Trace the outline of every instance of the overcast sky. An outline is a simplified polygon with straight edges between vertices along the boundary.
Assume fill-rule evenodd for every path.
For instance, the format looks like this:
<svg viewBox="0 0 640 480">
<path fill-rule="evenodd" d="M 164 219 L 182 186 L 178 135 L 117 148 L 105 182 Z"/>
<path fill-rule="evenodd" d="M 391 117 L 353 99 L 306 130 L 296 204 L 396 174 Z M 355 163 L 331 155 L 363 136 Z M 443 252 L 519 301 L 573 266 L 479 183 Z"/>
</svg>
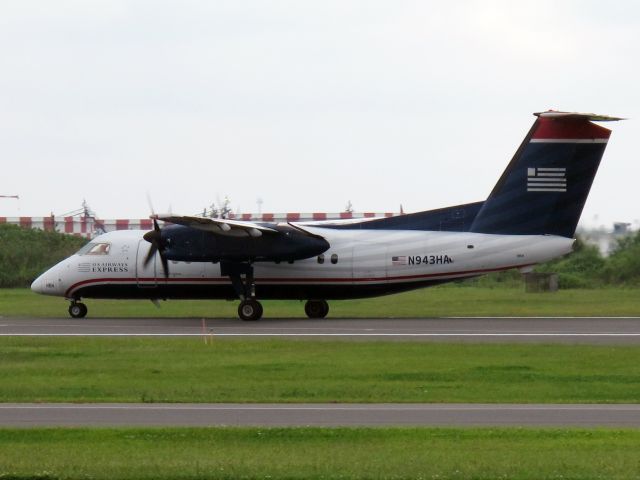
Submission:
<svg viewBox="0 0 640 480">
<path fill-rule="evenodd" d="M 635 1 L 460 1 L 456 2 L 344 0 L 300 1 L 54 1 L 0 0 L 0 195 L 20 194 L 20 201 L 0 199 L 0 216 L 61 214 L 79 207 L 84 198 L 101 218 L 145 217 L 149 214 L 146 197 L 148 191 L 157 211 L 192 214 L 228 194 L 235 210 L 257 211 L 257 198 L 263 199 L 262 211 L 342 211 L 349 200 L 358 211 L 417 211 L 485 199 L 535 118 L 530 113 L 550 108 L 625 116 L 631 120 L 607 125 L 614 130 L 582 218 L 583 224 L 598 225 L 619 221 L 640 222 L 639 156 L 634 143 L 640 132 L 640 8 Z"/>
</svg>

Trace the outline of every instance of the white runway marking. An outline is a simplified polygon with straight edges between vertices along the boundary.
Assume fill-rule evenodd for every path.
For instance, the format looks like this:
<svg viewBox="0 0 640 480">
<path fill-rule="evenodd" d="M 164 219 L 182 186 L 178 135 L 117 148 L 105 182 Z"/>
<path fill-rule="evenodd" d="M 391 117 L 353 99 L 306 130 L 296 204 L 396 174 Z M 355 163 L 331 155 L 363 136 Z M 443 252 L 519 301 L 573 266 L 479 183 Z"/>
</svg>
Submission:
<svg viewBox="0 0 640 480">
<path fill-rule="evenodd" d="M 636 316 L 492 316 L 452 316 L 448 317 L 436 317 L 439 319 L 488 319 L 492 320 L 511 319 L 519 319 L 523 320 L 538 319 L 548 319 L 552 320 L 557 319 L 612 319 L 616 320 L 621 319 L 631 319 L 640 320 L 640 317 Z"/>
<path fill-rule="evenodd" d="M 33 337 L 202 337 L 206 336 L 223 337 L 640 337 L 640 333 L 552 333 L 225 333 L 207 332 L 206 334 L 200 333 L 0 333 L 0 337 L 12 337 L 16 336 Z"/>
</svg>

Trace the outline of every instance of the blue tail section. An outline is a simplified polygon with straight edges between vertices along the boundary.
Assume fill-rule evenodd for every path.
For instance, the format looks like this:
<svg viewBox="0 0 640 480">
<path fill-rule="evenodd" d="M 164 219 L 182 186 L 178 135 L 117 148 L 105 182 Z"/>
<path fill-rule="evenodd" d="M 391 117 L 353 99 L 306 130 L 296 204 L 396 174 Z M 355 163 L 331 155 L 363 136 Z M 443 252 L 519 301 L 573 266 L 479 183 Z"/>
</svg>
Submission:
<svg viewBox="0 0 640 480">
<path fill-rule="evenodd" d="M 595 124 L 589 120 L 618 120 L 618 118 L 559 112 L 546 112 L 537 114 L 538 118 L 474 220 L 470 232 L 500 234 L 546 234 L 573 237 L 575 230 L 610 135 L 611 131 Z"/>
<path fill-rule="evenodd" d="M 468 231 L 484 202 L 476 202 L 438 209 L 407 214 L 391 217 L 364 221 L 356 223 L 329 225 L 321 225 L 325 228 L 344 230 L 356 230 L 360 229 L 373 230 L 411 230 L 434 231 L 448 231 L 461 232 Z"/>
</svg>

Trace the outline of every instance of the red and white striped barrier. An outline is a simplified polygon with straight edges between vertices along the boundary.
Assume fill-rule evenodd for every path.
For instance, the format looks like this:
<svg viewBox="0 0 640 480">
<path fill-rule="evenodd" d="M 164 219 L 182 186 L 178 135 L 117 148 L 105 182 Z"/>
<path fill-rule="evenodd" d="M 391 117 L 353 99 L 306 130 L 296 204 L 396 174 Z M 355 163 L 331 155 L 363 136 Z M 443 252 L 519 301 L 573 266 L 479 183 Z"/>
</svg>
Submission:
<svg viewBox="0 0 640 480">
<path fill-rule="evenodd" d="M 113 219 L 101 220 L 90 217 L 74 216 L 62 217 L 48 216 L 46 217 L 0 217 L 0 223 L 14 224 L 26 228 L 35 228 L 47 231 L 55 231 L 90 238 L 100 233 L 118 230 L 133 230 L 137 229 L 148 230 L 153 228 L 152 219 Z M 229 214 L 229 219 L 249 221 L 279 222 L 312 221 L 318 221 L 340 219 L 349 219 L 391 217 L 399 214 L 390 212 L 382 213 L 367 212 L 361 213 L 351 212 L 329 213 L 322 212 L 306 213 L 290 212 L 286 213 L 264 213 Z"/>
<path fill-rule="evenodd" d="M 97 221 L 89 217 L 56 217 L 48 216 L 46 217 L 0 217 L 0 224 L 4 223 L 16 225 L 26 228 L 34 228 L 49 231 L 54 231 L 82 236 L 89 238 L 95 234 L 95 225 Z"/>
</svg>

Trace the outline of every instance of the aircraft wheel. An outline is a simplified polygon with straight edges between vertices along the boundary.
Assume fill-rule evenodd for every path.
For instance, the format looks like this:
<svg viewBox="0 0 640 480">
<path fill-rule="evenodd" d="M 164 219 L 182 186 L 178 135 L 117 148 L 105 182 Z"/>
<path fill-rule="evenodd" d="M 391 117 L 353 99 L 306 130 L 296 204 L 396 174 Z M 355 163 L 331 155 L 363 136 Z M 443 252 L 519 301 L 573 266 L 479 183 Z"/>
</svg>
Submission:
<svg viewBox="0 0 640 480">
<path fill-rule="evenodd" d="M 305 304 L 305 311 L 306 315 L 310 318 L 325 318 L 329 311 L 329 307 L 328 303 L 324 300 L 308 300 Z"/>
<path fill-rule="evenodd" d="M 87 315 L 88 310 L 85 304 L 81 303 L 72 303 L 69 307 L 68 311 L 71 317 L 76 318 L 83 318 Z"/>
<path fill-rule="evenodd" d="M 245 300 L 241 302 L 238 308 L 238 314 L 241 319 L 245 321 L 252 321 L 259 320 L 262 316 L 263 312 L 263 308 L 259 301 L 252 300 Z"/>
</svg>

